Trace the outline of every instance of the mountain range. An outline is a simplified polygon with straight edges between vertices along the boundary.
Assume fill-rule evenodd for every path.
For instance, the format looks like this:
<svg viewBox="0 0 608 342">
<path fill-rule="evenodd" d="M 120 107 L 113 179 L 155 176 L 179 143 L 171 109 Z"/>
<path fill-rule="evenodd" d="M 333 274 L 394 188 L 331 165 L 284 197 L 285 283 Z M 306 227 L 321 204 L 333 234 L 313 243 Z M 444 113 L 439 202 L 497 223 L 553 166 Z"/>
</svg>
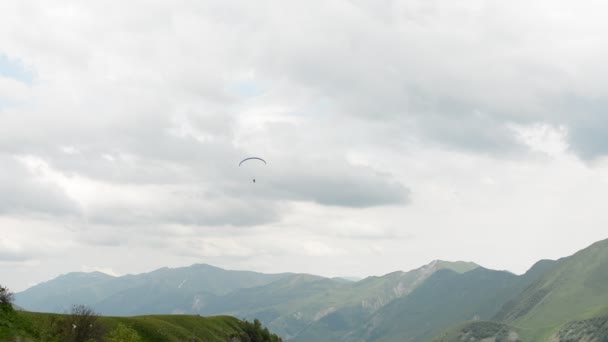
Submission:
<svg viewBox="0 0 608 342">
<path fill-rule="evenodd" d="M 273 332 L 293 341 L 580 341 L 606 341 L 608 323 L 608 240 L 602 240 L 571 256 L 556 260 L 540 260 L 522 275 L 488 269 L 469 262 L 450 262 L 437 260 L 408 272 L 399 271 L 356 281 L 294 273 L 267 274 L 244 271 L 231 271 L 204 264 L 172 269 L 164 268 L 148 273 L 115 277 L 98 272 L 66 274 L 16 294 L 15 303 L 31 311 L 63 313 L 73 304 L 89 305 L 102 315 L 123 316 L 163 314 L 229 315 L 250 320 L 257 318 Z"/>
</svg>

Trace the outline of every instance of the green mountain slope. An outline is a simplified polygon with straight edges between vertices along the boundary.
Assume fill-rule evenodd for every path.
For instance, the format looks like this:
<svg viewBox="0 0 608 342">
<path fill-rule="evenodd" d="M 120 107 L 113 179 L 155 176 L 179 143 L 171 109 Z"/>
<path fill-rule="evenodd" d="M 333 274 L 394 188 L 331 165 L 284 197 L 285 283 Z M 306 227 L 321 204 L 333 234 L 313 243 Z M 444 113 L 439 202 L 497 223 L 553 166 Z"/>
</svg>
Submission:
<svg viewBox="0 0 608 342">
<path fill-rule="evenodd" d="M 546 340 L 553 333 L 569 321 L 591 318 L 603 313 L 608 307 L 608 240 L 603 240 L 592 245 L 571 256 L 558 260 L 557 265 L 547 272 L 506 305 L 493 319 L 521 327 L 525 338 L 532 341 Z"/>
<path fill-rule="evenodd" d="M 480 341 L 484 338 L 497 341 L 503 339 L 505 329 L 516 331 L 520 341 L 576 342 L 581 341 L 608 341 L 608 240 L 602 240 L 568 257 L 555 261 L 540 261 L 528 273 L 535 273 L 539 278 L 533 281 L 523 290 L 504 305 L 492 318 L 495 322 L 470 322 L 442 333 L 437 340 L 442 342 L 471 341 Z M 494 333 L 489 328 L 491 324 L 505 328 Z"/>
<path fill-rule="evenodd" d="M 427 341 L 441 331 L 455 324 L 469 320 L 489 319 L 499 310 L 502 305 L 517 293 L 526 285 L 524 277 L 519 277 L 508 272 L 488 270 L 482 267 L 463 274 L 459 274 L 448 270 L 438 271 L 421 286 L 408 296 L 394 301 L 376 313 L 369 322 L 360 329 L 353 336 L 359 336 L 366 341 Z"/>
<path fill-rule="evenodd" d="M 508 272 L 491 270 L 480 267 L 464 273 L 457 273 L 450 270 L 441 270 L 436 272 L 408 296 L 395 300 L 376 312 L 366 324 L 341 339 L 351 341 L 426 341 L 448 327 L 469 320 L 486 320 L 490 318 L 508 301 L 541 276 L 556 263 L 550 261 L 543 261 L 536 264 L 523 275 L 517 276 Z"/>
<path fill-rule="evenodd" d="M 436 260 L 420 268 L 407 272 L 394 272 L 381 277 L 369 277 L 349 286 L 328 292 L 325 297 L 318 298 L 317 314 L 308 322 L 307 326 L 294 337 L 294 341 L 335 341 L 347 338 L 347 336 L 367 322 L 375 312 L 388 305 L 399 298 L 406 298 L 434 274 L 441 270 L 454 270 L 451 272 L 463 272 L 480 267 L 473 263 L 440 261 Z M 281 331 L 271 323 L 268 324 L 276 331 Z"/>
</svg>

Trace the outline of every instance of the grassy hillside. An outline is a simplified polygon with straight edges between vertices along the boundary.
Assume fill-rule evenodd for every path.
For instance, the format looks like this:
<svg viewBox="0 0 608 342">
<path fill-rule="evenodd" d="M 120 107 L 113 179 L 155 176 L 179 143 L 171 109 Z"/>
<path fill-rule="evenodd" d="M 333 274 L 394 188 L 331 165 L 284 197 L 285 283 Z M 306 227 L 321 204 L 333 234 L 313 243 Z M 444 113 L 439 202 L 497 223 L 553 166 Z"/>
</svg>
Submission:
<svg viewBox="0 0 608 342">
<path fill-rule="evenodd" d="M 139 337 L 131 341 L 198 341 L 221 342 L 228 341 L 233 342 L 266 341 L 271 342 L 280 341 L 278 336 L 270 334 L 266 329 L 249 322 L 245 322 L 229 316 L 204 317 L 188 315 L 159 315 L 157 316 L 122 317 L 99 317 L 95 324 L 99 327 L 96 341 L 105 341 L 122 328 L 131 331 L 132 336 Z M 75 337 L 69 315 L 23 312 L 0 313 L 0 341 L 78 341 L 79 339 Z M 117 341 L 123 341 L 126 339 L 118 337 Z"/>
<path fill-rule="evenodd" d="M 603 240 L 569 257 L 560 259 L 556 265 L 509 303 L 495 316 L 496 320 L 502 321 L 522 328 L 526 340 L 535 341 L 547 340 L 549 336 L 555 333 L 565 324 L 574 320 L 580 320 L 594 317 L 603 313 L 608 306 L 608 240 Z"/>
</svg>

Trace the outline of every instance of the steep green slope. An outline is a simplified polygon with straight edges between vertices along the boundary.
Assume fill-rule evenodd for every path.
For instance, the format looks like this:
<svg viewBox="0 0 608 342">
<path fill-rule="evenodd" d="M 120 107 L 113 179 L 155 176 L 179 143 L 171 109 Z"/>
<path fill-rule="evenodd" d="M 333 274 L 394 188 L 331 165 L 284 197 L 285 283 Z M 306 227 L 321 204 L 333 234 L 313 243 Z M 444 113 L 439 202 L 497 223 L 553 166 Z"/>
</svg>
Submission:
<svg viewBox="0 0 608 342">
<path fill-rule="evenodd" d="M 535 341 L 545 340 L 561 326 L 573 320 L 590 318 L 602 313 L 608 306 L 608 240 L 603 240 L 569 257 L 560 259 L 556 265 L 509 303 L 496 315 L 494 319 L 521 327 L 526 340 Z"/>
</svg>

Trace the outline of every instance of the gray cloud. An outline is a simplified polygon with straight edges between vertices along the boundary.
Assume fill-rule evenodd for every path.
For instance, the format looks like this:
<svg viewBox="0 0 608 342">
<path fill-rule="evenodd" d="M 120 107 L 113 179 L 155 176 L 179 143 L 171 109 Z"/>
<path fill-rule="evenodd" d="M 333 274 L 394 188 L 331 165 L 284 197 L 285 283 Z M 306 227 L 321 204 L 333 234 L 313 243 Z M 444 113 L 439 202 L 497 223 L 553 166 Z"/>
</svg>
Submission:
<svg viewBox="0 0 608 342">
<path fill-rule="evenodd" d="M 243 199 L 224 197 L 208 197 L 203 194 L 197 195 L 192 193 L 180 194 L 168 194 L 160 191 L 158 200 L 139 205 L 130 203 L 124 204 L 119 203 L 114 206 L 95 208 L 86 214 L 87 219 L 97 223 L 109 225 L 139 225 L 176 224 L 200 226 L 222 226 L 226 225 L 239 226 L 253 226 L 278 220 L 279 216 L 277 205 L 271 202 L 263 202 Z"/>
<path fill-rule="evenodd" d="M 37 214 L 47 214 L 53 216 L 79 215 L 80 211 L 78 204 L 68 197 L 63 190 L 54 184 L 37 179 L 27 171 L 27 169 L 12 156 L 0 155 L 0 214 L 20 214 L 24 215 Z"/>
<path fill-rule="evenodd" d="M 159 250 L 177 256 L 181 228 L 194 240 L 192 257 L 250 256 L 264 270 L 297 261 L 305 272 L 312 263 L 293 254 L 305 240 L 310 255 L 343 255 L 357 273 L 362 264 L 357 257 L 386 252 L 391 261 L 383 259 L 368 270 L 376 272 L 378 264 L 388 271 L 403 267 L 402 260 L 423 263 L 441 256 L 428 245 L 439 246 L 434 236 L 455 223 L 476 228 L 478 215 L 487 215 L 483 227 L 494 223 L 491 214 L 513 217 L 495 208 L 519 208 L 534 226 L 552 221 L 531 209 L 551 200 L 541 195 L 572 177 L 589 178 L 580 165 L 563 165 L 548 157 L 540 178 L 535 178 L 539 163 L 510 127 L 535 125 L 566 126 L 569 152 L 589 161 L 607 155 L 605 103 L 608 75 L 604 66 L 608 51 L 604 38 L 606 5 L 598 3 L 582 5 L 563 0 L 515 1 L 312 1 L 289 4 L 277 0 L 241 1 L 72 2 L 22 1 L 16 3 L 0 2 L 0 57 L 27 70 L 27 83 L 16 81 L 14 75 L 0 80 L 0 218 L 21 221 L 18 242 L 43 234 L 54 225 L 59 233 L 67 220 L 70 248 L 50 244 L 49 251 L 66 250 L 54 267 L 63 270 L 81 260 L 69 254 L 80 248 L 113 248 L 118 253 L 89 262 L 96 266 L 115 257 L 115 265 L 123 265 L 125 246 L 139 245 L 148 257 L 136 265 L 156 266 Z M 241 157 L 263 155 L 270 162 L 262 173 L 250 174 L 236 166 Z M 54 176 L 26 169 L 13 156 L 32 156 L 45 163 Z M 405 254 L 402 242 L 409 236 L 417 236 L 413 254 Z M 547 179 L 543 174 L 559 167 L 561 179 Z M 255 247 L 249 247 L 252 232 L 260 233 Z M 526 225 L 504 219 L 505 228 Z M 473 244 L 457 252 L 483 250 Z M 404 228 L 387 229 L 394 222 L 403 223 Z M 41 219 L 36 230 L 29 231 L 32 222 Z M 480 234 L 472 229 L 456 237 Z M 597 236 L 590 227 L 586 237 Z M 185 260 L 175 256 L 175 265 Z"/>
<path fill-rule="evenodd" d="M 574 17 L 567 17 L 555 25 L 551 15 L 568 10 L 569 4 L 561 2 L 540 2 L 531 7 L 519 2 L 505 4 L 469 2 L 456 4 L 445 1 L 430 4 L 419 1 L 391 2 L 382 10 L 354 2 L 315 6 L 313 13 L 307 5 L 293 9 L 298 15 L 269 16 L 265 24 L 268 29 L 253 35 L 263 47 L 256 60 L 261 76 L 288 80 L 296 92 L 312 92 L 325 101 L 331 109 L 347 117 L 355 115 L 375 120 L 389 120 L 409 134 L 425 141 L 475 151 L 507 152 L 520 147 L 507 128 L 510 123 L 527 124 L 539 121 L 564 121 L 573 132 L 573 143 L 579 152 L 594 148 L 595 142 L 580 138 L 595 136 L 596 126 L 586 124 L 586 119 L 569 112 L 565 121 L 550 103 L 561 91 L 582 87 L 581 81 L 572 82 L 573 78 L 586 77 L 597 80 L 591 69 L 602 69 L 600 59 L 594 59 L 593 66 L 586 66 L 583 73 L 572 75 L 573 65 L 584 65 L 589 54 L 606 55 L 604 44 L 573 47 L 565 37 L 576 37 L 582 33 L 592 41 L 601 41 L 601 35 L 594 25 L 605 27 L 597 16 L 589 16 L 593 24 L 583 22 Z M 601 82 L 595 81 L 585 91 L 590 94 L 602 92 Z M 584 9 L 585 14 L 604 9 L 602 4 Z M 485 113 L 486 119 L 480 120 L 474 115 L 478 112 Z M 310 20 L 314 16 L 333 20 Z M 550 26 L 555 28 L 550 31 L 544 29 Z M 572 57 L 566 64 L 565 56 Z"/>
<path fill-rule="evenodd" d="M 24 262 L 29 260 L 33 257 L 21 251 L 12 251 L 4 249 L 3 249 L 1 250 L 0 251 L 0 262 Z"/>
<path fill-rule="evenodd" d="M 377 143 L 399 149 L 400 139 L 482 153 L 521 153 L 524 149 L 507 125 L 545 121 L 569 126 L 572 148 L 583 156 L 602 156 L 600 115 L 556 115 L 546 100 L 568 89 L 568 71 L 557 57 L 548 56 L 542 48 L 560 41 L 541 24 L 550 17 L 519 17 L 520 2 L 511 5 L 468 3 L 389 2 L 382 6 L 347 1 L 328 4 L 302 4 L 290 9 L 269 1 L 263 6 L 209 2 L 168 7 L 162 2 L 146 8 L 144 17 L 86 3 L 61 10 L 22 4 L 18 13 L 28 13 L 43 29 L 44 38 L 24 30 L 7 47 L 6 57 L 36 69 L 31 106 L 3 109 L 0 148 L 7 153 L 39 155 L 53 167 L 67 175 L 79 175 L 101 182 L 135 185 L 189 185 L 194 192 L 217 194 L 212 199 L 162 191 L 153 212 L 132 204 L 88 208 L 87 218 L 101 222 L 172 222 L 188 224 L 257 224 L 279 220 L 275 200 L 312 201 L 323 205 L 361 207 L 408 203 L 408 188 L 385 173 L 345 162 L 343 156 L 355 148 Z M 290 166 L 269 169 L 267 182 L 256 189 L 264 188 L 266 202 L 248 211 L 251 204 L 238 199 L 244 192 L 235 190 L 235 161 L 255 151 L 255 142 L 264 140 L 293 149 L 299 163 L 284 153 L 268 154 Z M 312 121 L 304 126 L 262 130 L 252 134 L 252 146 L 234 146 L 242 134 L 237 130 L 244 108 L 278 103 L 289 106 L 280 115 Z M 230 88 L 244 80 L 258 91 L 251 94 L 235 94 Z M 102 11 L 114 24 L 110 30 L 92 18 Z M 105 37 L 91 46 L 88 36 L 102 29 Z M 306 157 L 306 152 L 317 149 L 327 154 L 325 162 L 315 156 Z M 377 123 L 391 128 L 368 133 L 365 126 Z M 59 41 L 61 37 L 70 37 L 50 50 L 41 41 Z M 587 109 L 584 101 L 571 101 L 572 111 Z M 547 3 L 539 3 L 530 13 L 545 14 Z M 528 31 L 539 35 L 529 41 L 521 36 Z M 79 22 L 62 20 L 72 15 L 84 19 Z M 565 43 L 554 46 L 555 52 L 566 51 Z M 75 63 L 49 64 L 58 58 Z M 346 143 L 355 134 L 365 138 Z M 20 134 L 20 127 L 28 127 L 28 135 Z M 202 46 L 214 46 L 214 55 Z M 46 82 L 55 82 L 52 89 L 44 87 Z"/>
<path fill-rule="evenodd" d="M 352 165 L 344 161 L 328 160 L 310 160 L 306 162 L 294 162 L 288 165 L 283 165 L 285 169 L 273 170 L 268 172 L 269 193 L 283 199 L 308 200 L 324 205 L 365 208 L 369 207 L 396 204 L 406 204 L 409 196 L 409 190 L 398 182 L 392 179 L 389 175 L 383 174 L 366 167 Z"/>
<path fill-rule="evenodd" d="M 608 134 L 608 102 L 603 98 L 594 98 L 574 96 L 565 96 L 555 100 L 555 111 L 559 116 L 555 120 L 557 124 L 564 124 L 568 129 L 569 140 L 571 148 L 578 154 L 584 158 L 589 159 L 594 159 L 598 157 L 608 155 L 608 142 L 606 138 Z"/>
</svg>

